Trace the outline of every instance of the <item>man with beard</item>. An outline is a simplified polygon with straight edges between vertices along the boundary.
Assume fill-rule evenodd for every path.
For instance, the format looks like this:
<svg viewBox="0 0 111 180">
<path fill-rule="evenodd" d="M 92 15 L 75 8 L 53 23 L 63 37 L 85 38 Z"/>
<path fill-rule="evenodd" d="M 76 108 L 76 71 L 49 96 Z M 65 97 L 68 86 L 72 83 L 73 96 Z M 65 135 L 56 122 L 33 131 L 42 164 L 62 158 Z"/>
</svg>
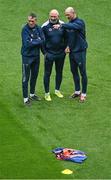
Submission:
<svg viewBox="0 0 111 180">
<path fill-rule="evenodd" d="M 62 75 L 64 63 L 65 58 L 66 38 L 66 30 L 62 28 L 56 29 L 53 28 L 53 25 L 58 24 L 63 24 L 64 22 L 60 20 L 59 19 L 59 12 L 55 9 L 54 9 L 50 11 L 49 16 L 49 20 L 42 25 L 42 29 L 45 37 L 45 54 L 44 71 L 44 81 L 45 95 L 45 99 L 46 101 L 50 101 L 52 100 L 50 94 L 49 85 L 50 87 L 50 78 L 52 70 L 53 65 L 55 62 L 55 69 L 56 73 L 55 82 L 55 95 L 60 98 L 63 98 L 63 94 L 60 91 L 60 87 L 62 80 Z"/>
</svg>

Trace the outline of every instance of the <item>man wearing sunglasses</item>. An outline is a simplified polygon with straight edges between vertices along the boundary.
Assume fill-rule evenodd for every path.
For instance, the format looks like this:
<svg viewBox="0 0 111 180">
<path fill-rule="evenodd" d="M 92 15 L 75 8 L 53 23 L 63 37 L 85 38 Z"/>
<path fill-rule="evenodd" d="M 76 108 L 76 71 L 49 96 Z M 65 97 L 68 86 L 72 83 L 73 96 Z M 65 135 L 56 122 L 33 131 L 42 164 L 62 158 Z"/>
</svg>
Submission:
<svg viewBox="0 0 111 180">
<path fill-rule="evenodd" d="M 38 76 L 40 60 L 40 50 L 42 46 L 44 41 L 44 37 L 41 29 L 37 24 L 37 18 L 36 14 L 32 13 L 28 16 L 28 19 L 27 24 L 23 27 L 21 35 L 22 37 L 22 46 L 21 50 L 22 58 L 22 89 L 24 101 L 25 106 L 26 105 L 31 105 L 31 100 L 39 101 L 41 100 L 36 94 L 35 96 L 35 91 L 36 81 Z M 30 80 L 30 95 L 28 95 L 28 88 L 29 78 Z"/>
</svg>

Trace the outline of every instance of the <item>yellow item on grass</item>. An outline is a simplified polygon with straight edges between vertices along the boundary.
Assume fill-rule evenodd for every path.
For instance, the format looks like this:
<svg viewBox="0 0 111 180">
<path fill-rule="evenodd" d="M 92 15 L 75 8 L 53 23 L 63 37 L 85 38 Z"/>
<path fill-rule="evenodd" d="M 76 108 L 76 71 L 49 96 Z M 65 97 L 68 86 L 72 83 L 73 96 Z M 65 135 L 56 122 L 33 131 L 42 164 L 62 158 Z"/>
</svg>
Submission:
<svg viewBox="0 0 111 180">
<path fill-rule="evenodd" d="M 74 172 L 68 169 L 66 169 L 64 170 L 60 173 L 65 174 L 72 174 Z"/>
</svg>

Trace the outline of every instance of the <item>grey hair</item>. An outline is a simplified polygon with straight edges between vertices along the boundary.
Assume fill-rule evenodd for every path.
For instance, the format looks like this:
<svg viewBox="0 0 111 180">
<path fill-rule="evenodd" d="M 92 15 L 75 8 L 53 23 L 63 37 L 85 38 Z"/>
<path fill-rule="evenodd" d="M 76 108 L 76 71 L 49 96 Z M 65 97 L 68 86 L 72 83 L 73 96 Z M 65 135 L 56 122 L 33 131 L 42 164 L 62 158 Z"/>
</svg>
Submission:
<svg viewBox="0 0 111 180">
<path fill-rule="evenodd" d="M 49 13 L 49 15 L 53 12 L 57 14 L 59 17 L 59 13 L 56 9 L 52 9 Z"/>
</svg>

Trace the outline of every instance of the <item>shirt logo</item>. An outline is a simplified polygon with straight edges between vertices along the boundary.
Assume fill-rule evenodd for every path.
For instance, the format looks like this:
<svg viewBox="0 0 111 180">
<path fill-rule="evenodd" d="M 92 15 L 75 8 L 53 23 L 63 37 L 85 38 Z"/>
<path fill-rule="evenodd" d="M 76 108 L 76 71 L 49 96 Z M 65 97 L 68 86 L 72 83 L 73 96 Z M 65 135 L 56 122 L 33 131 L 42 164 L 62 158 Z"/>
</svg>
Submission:
<svg viewBox="0 0 111 180">
<path fill-rule="evenodd" d="M 49 31 L 52 31 L 52 28 L 49 28 Z"/>
</svg>

